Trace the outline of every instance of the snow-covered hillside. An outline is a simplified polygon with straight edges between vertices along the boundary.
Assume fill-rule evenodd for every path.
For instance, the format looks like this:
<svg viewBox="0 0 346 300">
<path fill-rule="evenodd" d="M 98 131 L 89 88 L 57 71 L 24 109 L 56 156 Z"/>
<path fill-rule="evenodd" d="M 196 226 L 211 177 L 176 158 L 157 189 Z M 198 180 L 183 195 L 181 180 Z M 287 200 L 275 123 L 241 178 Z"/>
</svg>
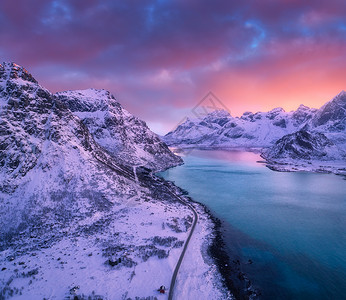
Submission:
<svg viewBox="0 0 346 300">
<path fill-rule="evenodd" d="M 343 175 L 346 175 L 346 93 L 343 91 L 324 105 L 311 116 L 303 125 L 302 130 L 284 136 L 280 139 L 272 146 L 262 151 L 262 156 L 267 162 L 267 166 L 275 170 L 286 171 L 295 171 L 299 170 L 321 172 L 330 172 Z"/>
<path fill-rule="evenodd" d="M 346 150 L 346 92 L 342 91 L 330 101 L 321 107 L 306 124 L 305 128 L 311 131 L 323 133 L 336 144 L 344 145 Z"/>
<path fill-rule="evenodd" d="M 191 224 L 193 215 L 190 209 L 177 199 L 178 189 L 148 172 L 145 168 L 134 166 L 132 160 L 128 161 L 117 152 L 107 151 L 97 143 L 85 124 L 73 114 L 66 104 L 39 84 L 24 68 L 12 63 L 2 63 L 0 69 L 0 299 L 102 299 L 127 299 L 162 298 L 156 289 L 161 285 L 169 286 L 172 273 Z M 200 205 L 193 204 L 200 213 L 200 221 L 192 240 L 197 253 L 186 252 L 184 271 L 180 279 L 190 286 L 188 293 L 199 299 L 205 297 L 228 298 L 227 293 L 222 286 L 220 276 L 212 258 L 207 255 L 208 246 L 213 242 L 213 223 Z M 149 161 L 159 168 L 171 165 L 175 157 L 167 153 L 167 162 L 159 163 L 166 157 L 164 152 Z M 138 145 L 145 150 L 145 132 L 144 128 Z M 186 291 L 180 289 L 178 284 L 175 294 L 183 300 Z M 114 109 L 122 110 L 118 104 L 107 102 L 105 106 L 115 104 Z M 134 118 L 134 123 L 145 126 Z M 155 139 L 148 133 L 147 140 Z M 149 157 L 150 151 L 146 151 L 145 158 Z M 131 135 L 127 139 L 134 140 L 135 136 Z M 127 113 L 125 119 L 132 117 Z M 80 103 L 84 103 L 85 94 Z"/>
<path fill-rule="evenodd" d="M 264 150 L 261 155 L 266 161 L 268 167 L 274 170 L 281 171 L 308 171 L 330 173 L 328 172 L 346 176 L 346 149 L 336 145 L 322 133 L 316 132 L 308 132 L 304 130 L 301 130 L 292 134 L 286 135 L 277 141 L 274 146 L 271 147 Z"/>
<path fill-rule="evenodd" d="M 70 91 L 57 93 L 58 98 L 68 105 L 71 111 L 80 118 L 90 131 L 97 143 L 107 150 L 111 154 L 120 159 L 133 165 L 144 166 L 156 171 L 165 169 L 182 163 L 182 159 L 174 154 L 168 149 L 167 145 L 162 142 L 157 135 L 150 131 L 145 122 L 135 117 L 124 109 L 122 107 L 108 91 L 102 90 L 90 89 L 86 90 Z"/>
<path fill-rule="evenodd" d="M 284 159 L 296 159 L 309 160 L 313 159 L 318 160 L 341 160 L 346 159 L 346 152 L 338 147 L 323 134 L 317 132 L 311 133 L 301 129 L 300 131 L 286 135 L 277 141 L 274 146 L 268 149 L 264 150 L 263 154 L 265 158 L 269 160 Z"/>
</svg>

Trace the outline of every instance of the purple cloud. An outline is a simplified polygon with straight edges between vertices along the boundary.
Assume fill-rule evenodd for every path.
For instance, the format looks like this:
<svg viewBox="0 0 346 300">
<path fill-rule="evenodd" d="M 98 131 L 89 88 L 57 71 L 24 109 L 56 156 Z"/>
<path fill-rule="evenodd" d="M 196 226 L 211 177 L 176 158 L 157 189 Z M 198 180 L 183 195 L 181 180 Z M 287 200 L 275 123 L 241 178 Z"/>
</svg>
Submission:
<svg viewBox="0 0 346 300">
<path fill-rule="evenodd" d="M 53 91 L 92 87 L 110 89 L 128 109 L 142 118 L 167 129 L 182 118 L 178 115 L 188 110 L 207 92 L 213 89 L 216 94 L 221 93 L 233 111 L 254 108 L 250 95 L 242 96 L 242 91 L 249 91 L 248 85 L 256 86 L 261 81 L 264 91 L 259 84 L 253 95 L 263 93 L 262 102 L 264 97 L 274 99 L 278 86 L 285 87 L 284 80 L 298 85 L 307 74 L 316 74 L 317 70 L 322 68 L 325 74 L 325 84 L 315 76 L 311 77 L 318 93 L 332 97 L 341 87 L 337 76 L 346 66 L 346 2 L 337 0 L 329 1 L 274 0 L 254 1 L 192 1 L 146 0 L 141 1 L 55 0 L 2 0 L 0 4 L 0 54 L 3 60 L 11 60 L 23 65 L 32 72 L 39 81 Z M 298 105 L 293 94 L 290 99 L 282 99 L 282 105 L 291 101 L 292 105 Z M 304 86 L 297 89 L 302 94 Z M 284 81 L 277 82 L 277 77 Z M 228 99 L 236 97 L 237 101 Z M 306 89 L 312 88 L 307 84 Z"/>
</svg>

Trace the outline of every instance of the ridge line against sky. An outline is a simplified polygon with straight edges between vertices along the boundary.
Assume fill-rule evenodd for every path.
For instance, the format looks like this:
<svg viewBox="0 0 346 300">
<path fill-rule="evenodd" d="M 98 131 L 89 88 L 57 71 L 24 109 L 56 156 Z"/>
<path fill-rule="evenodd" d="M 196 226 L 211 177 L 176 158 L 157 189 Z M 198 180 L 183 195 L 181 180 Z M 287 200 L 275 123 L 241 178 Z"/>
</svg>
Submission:
<svg viewBox="0 0 346 300">
<path fill-rule="evenodd" d="M 42 85 L 54 92 L 72 89 L 103 88 L 111 91 L 125 108 L 146 121 L 155 132 L 163 134 L 172 129 L 209 91 L 213 91 L 230 110 L 233 116 L 238 116 L 247 111 L 267 111 L 279 105 L 288 111 L 295 109 L 301 104 L 318 108 L 346 88 L 346 1 L 336 0 L 325 1 L 317 0 L 311 1 L 297 0 L 193 1 L 143 0 L 139 1 L 81 0 L 1 0 L 0 5 L 0 60 L 15 62 L 26 67 Z"/>
</svg>

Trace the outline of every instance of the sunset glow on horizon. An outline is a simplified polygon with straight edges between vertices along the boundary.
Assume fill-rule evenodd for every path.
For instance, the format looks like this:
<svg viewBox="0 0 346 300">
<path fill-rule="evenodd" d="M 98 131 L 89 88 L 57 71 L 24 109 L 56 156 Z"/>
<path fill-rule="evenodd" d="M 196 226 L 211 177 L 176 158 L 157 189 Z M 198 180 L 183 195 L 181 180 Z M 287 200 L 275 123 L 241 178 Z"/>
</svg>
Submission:
<svg viewBox="0 0 346 300">
<path fill-rule="evenodd" d="M 341 0 L 321 1 L 284 0 L 242 1 L 171 1 L 167 0 L 143 1 L 54 0 L 5 0 L 0 2 L 0 61 L 14 61 L 28 69 L 39 82 L 53 92 L 71 89 L 100 88 L 110 90 L 124 107 L 147 122 L 152 129 L 161 134 L 167 133 L 211 90 L 229 109 L 233 116 L 239 116 L 246 111 L 267 111 L 276 107 L 282 107 L 287 111 L 297 109 L 300 104 L 318 108 L 346 88 L 346 2 Z"/>
</svg>

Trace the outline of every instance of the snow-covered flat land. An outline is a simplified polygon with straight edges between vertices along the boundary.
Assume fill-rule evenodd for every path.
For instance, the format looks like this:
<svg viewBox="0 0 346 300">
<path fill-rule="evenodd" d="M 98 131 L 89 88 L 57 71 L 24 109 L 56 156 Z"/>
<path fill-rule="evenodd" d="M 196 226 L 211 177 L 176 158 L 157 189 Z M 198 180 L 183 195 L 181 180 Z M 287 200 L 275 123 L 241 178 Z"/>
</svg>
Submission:
<svg viewBox="0 0 346 300">
<path fill-rule="evenodd" d="M 332 173 L 337 175 L 346 176 L 346 166 L 345 161 L 339 160 L 341 161 L 322 161 L 316 160 L 306 161 L 302 160 L 298 161 L 294 160 L 280 160 L 273 162 L 265 162 L 268 168 L 276 171 L 287 172 L 300 172 L 300 171 L 304 172 L 325 173 Z"/>
<path fill-rule="evenodd" d="M 139 197 L 134 197 L 124 204 L 118 206 L 109 213 L 97 213 L 91 217 L 80 221 L 66 231 L 55 234 L 55 225 L 51 225 L 49 234 L 42 238 L 35 234 L 35 230 L 23 232 L 13 246 L 0 253 L 0 277 L 1 295 L 3 299 L 71 299 L 75 296 L 108 299 L 133 299 L 151 297 L 166 299 L 168 294 L 161 295 L 157 290 L 161 285 L 169 287 L 172 274 L 191 225 L 192 213 L 188 208 L 178 202 L 172 203 L 144 201 Z M 213 237 L 213 224 L 206 213 L 194 203 L 201 216 L 183 261 L 177 280 L 174 299 L 228 299 L 221 284 L 222 280 L 212 259 L 207 252 Z"/>
</svg>

